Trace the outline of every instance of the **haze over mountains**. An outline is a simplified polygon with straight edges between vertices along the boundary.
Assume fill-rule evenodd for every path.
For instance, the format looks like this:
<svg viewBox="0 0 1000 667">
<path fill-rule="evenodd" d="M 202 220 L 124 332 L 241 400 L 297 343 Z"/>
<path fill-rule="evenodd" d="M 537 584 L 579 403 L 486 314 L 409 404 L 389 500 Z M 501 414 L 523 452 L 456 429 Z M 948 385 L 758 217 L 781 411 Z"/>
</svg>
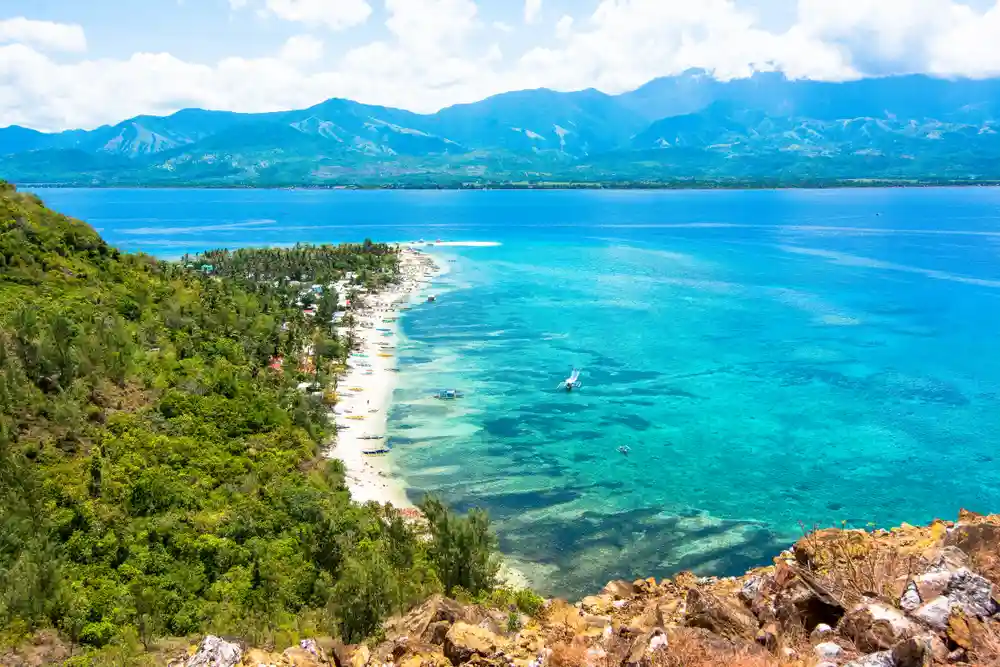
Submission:
<svg viewBox="0 0 1000 667">
<path fill-rule="evenodd" d="M 457 185 L 465 183 L 548 182 L 674 183 L 680 181 L 789 184 L 885 179 L 912 182 L 1000 180 L 1000 79 L 940 79 L 915 75 L 832 83 L 787 79 L 779 73 L 759 73 L 750 78 L 721 82 L 699 70 L 656 80 L 632 92 L 612 96 L 593 89 L 564 93 L 544 89 L 512 92 L 424 115 L 335 98 L 304 110 L 257 114 L 187 109 L 166 117 L 139 116 L 112 126 L 47 134 L 16 126 L 0 129 L 0 177 L 22 184 L 109 185 Z"/>
</svg>

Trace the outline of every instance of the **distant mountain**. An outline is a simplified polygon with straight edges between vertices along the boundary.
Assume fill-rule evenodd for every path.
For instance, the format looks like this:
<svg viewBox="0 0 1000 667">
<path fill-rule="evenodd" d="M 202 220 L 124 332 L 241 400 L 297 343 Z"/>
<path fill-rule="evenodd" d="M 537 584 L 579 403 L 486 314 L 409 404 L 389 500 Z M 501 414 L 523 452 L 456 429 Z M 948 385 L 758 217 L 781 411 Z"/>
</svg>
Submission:
<svg viewBox="0 0 1000 667">
<path fill-rule="evenodd" d="M 593 89 L 564 93 L 545 89 L 510 92 L 426 115 L 335 98 L 303 110 L 253 114 L 187 109 L 165 117 L 139 116 L 113 126 L 48 134 L 17 126 L 0 129 L 0 177 L 27 184 L 162 185 L 454 185 L 462 183 L 587 182 L 759 182 L 788 184 L 878 179 L 927 182 L 1000 180 L 1000 79 L 948 80 L 918 75 L 868 79 L 839 83 L 790 80 L 774 72 L 723 82 L 694 69 L 679 76 L 657 79 L 631 92 L 612 96 Z"/>
</svg>

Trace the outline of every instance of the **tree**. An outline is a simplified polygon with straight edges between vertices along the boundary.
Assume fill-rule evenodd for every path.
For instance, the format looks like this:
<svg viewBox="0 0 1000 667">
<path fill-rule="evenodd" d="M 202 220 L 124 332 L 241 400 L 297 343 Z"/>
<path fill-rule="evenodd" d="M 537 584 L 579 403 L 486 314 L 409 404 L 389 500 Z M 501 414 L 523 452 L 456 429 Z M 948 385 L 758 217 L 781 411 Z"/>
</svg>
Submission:
<svg viewBox="0 0 1000 667">
<path fill-rule="evenodd" d="M 479 509 L 471 510 L 465 518 L 453 514 L 437 497 L 427 496 L 419 505 L 427 520 L 430 534 L 432 539 L 428 548 L 428 555 L 447 594 L 457 587 L 461 587 L 475 596 L 496 587 L 500 564 L 497 548 L 497 539 L 491 528 L 487 514 Z"/>
</svg>

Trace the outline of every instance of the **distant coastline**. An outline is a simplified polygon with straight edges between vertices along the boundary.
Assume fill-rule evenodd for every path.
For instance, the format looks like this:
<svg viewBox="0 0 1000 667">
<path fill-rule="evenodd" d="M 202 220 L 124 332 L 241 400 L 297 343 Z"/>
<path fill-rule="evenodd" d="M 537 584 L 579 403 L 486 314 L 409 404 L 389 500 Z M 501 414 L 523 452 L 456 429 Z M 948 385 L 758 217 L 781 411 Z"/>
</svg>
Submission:
<svg viewBox="0 0 1000 667">
<path fill-rule="evenodd" d="M 935 180 L 931 179 L 911 180 L 856 179 L 852 180 L 791 182 L 775 181 L 717 182 L 709 181 L 647 182 L 567 182 L 448 184 L 256 184 L 249 185 L 188 183 L 168 184 L 144 184 L 40 183 L 21 182 L 16 184 L 19 189 L 96 189 L 119 190 L 139 189 L 160 190 L 358 190 L 366 191 L 383 190 L 407 190 L 414 191 L 435 190 L 450 191 L 529 190 L 552 191 L 575 190 L 793 190 L 864 189 L 895 188 L 1000 187 L 1000 180 Z"/>
</svg>

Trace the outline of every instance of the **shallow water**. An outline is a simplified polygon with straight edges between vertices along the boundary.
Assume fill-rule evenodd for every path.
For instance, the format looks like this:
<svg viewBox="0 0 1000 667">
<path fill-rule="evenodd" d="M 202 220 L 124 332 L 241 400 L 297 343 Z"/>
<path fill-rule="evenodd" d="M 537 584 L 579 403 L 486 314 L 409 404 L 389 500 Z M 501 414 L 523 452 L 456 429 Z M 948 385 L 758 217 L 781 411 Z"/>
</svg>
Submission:
<svg viewBox="0 0 1000 667">
<path fill-rule="evenodd" d="M 799 524 L 885 525 L 954 517 L 959 508 L 1000 511 L 998 432 L 1000 292 L 1000 190 L 972 189 L 693 192 L 420 192 L 59 190 L 42 192 L 50 205 L 89 221 L 115 244 L 170 257 L 206 247 L 304 242 L 430 238 L 500 241 L 503 246 L 437 249 L 452 271 L 436 288 L 439 302 L 409 311 L 404 318 L 400 384 L 391 416 L 395 461 L 416 493 L 434 491 L 458 507 L 483 506 L 495 517 L 504 551 L 526 562 L 524 569 L 546 593 L 584 594 L 613 578 L 670 574 L 679 569 L 731 574 L 765 561 L 799 534 Z M 583 388 L 568 394 L 555 388 L 574 366 L 583 368 Z M 466 391 L 465 399 L 447 403 L 426 397 L 451 386 Z"/>
</svg>

